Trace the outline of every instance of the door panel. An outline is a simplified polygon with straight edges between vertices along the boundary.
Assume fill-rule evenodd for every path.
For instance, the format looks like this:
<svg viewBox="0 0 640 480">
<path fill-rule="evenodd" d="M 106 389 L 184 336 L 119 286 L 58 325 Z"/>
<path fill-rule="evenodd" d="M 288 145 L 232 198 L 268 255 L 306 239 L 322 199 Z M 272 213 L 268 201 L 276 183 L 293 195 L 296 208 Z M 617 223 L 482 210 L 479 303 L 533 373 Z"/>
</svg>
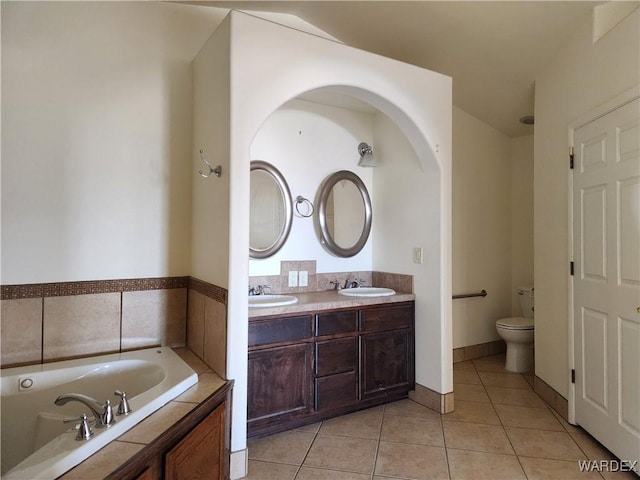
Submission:
<svg viewBox="0 0 640 480">
<path fill-rule="evenodd" d="M 640 100 L 636 99 L 612 112 L 574 131 L 574 146 L 576 165 L 573 175 L 573 244 L 575 265 L 574 286 L 574 356 L 576 372 L 575 420 L 620 459 L 629 461 L 640 460 Z"/>
</svg>

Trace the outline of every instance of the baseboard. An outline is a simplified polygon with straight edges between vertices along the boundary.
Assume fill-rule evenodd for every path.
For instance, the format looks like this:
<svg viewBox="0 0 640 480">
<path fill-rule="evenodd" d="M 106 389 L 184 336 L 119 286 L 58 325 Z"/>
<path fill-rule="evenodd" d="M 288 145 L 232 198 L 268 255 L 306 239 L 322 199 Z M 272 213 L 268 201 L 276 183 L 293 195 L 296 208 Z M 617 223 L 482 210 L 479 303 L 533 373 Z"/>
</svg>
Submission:
<svg viewBox="0 0 640 480">
<path fill-rule="evenodd" d="M 240 451 L 231 452 L 230 459 L 230 480 L 236 480 L 244 478 L 248 475 L 248 453 L 247 449 L 239 450 Z"/>
<path fill-rule="evenodd" d="M 556 391 L 544 381 L 537 376 L 534 376 L 534 391 L 562 417 L 568 422 L 568 400 Z"/>
<path fill-rule="evenodd" d="M 414 401 L 441 414 L 449 413 L 454 411 L 454 394 L 453 392 L 442 394 L 422 385 L 415 383 L 415 389 L 409 392 L 409 398 Z"/>
<path fill-rule="evenodd" d="M 467 346 L 453 349 L 453 363 L 456 363 L 464 361 L 498 354 L 506 351 L 506 344 L 503 339 L 490 342 Z"/>
</svg>

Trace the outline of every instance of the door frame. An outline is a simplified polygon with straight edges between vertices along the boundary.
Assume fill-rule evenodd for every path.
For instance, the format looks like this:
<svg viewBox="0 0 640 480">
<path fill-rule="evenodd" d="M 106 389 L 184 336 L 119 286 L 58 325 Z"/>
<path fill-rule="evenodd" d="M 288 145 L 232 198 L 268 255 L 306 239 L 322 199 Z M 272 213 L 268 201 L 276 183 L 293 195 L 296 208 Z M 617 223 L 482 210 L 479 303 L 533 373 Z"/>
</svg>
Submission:
<svg viewBox="0 0 640 480">
<path fill-rule="evenodd" d="M 614 98 L 589 111 L 569 124 L 568 133 L 568 154 L 574 147 L 574 134 L 576 130 L 640 98 L 640 85 L 637 85 Z M 575 367 L 575 353 L 574 342 L 575 338 L 574 317 L 574 277 L 569 274 L 568 290 L 567 294 L 569 319 L 568 326 L 568 357 L 569 361 L 568 372 L 568 419 L 570 423 L 575 424 L 575 384 L 571 380 L 571 372 Z M 575 261 L 573 247 L 574 234 L 573 227 L 574 214 L 573 207 L 573 170 L 569 170 L 567 191 L 568 197 L 568 252 L 569 261 Z"/>
</svg>

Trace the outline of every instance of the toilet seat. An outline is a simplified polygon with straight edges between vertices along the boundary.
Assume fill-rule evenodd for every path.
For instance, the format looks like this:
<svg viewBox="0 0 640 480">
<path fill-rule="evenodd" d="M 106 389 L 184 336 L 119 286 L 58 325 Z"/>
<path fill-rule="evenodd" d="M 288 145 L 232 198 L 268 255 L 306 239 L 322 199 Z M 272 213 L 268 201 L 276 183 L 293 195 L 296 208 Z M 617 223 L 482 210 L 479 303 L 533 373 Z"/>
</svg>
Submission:
<svg viewBox="0 0 640 480">
<path fill-rule="evenodd" d="M 496 325 L 497 327 L 509 330 L 534 330 L 534 318 L 518 317 L 509 317 L 511 318 L 506 318 L 496 321 Z"/>
</svg>

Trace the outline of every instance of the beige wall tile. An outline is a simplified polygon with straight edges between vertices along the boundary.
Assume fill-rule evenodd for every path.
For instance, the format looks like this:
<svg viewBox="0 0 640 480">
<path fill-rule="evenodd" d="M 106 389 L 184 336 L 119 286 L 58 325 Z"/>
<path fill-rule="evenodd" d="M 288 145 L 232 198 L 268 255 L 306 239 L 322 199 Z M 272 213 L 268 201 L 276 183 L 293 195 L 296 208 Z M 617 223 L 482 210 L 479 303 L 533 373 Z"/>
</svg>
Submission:
<svg viewBox="0 0 640 480">
<path fill-rule="evenodd" d="M 126 292 L 122 293 L 122 349 L 127 349 L 153 346 L 159 344 L 163 346 L 175 347 L 184 346 L 186 337 L 187 293 L 187 288 Z"/>
<path fill-rule="evenodd" d="M 226 311 L 226 306 L 206 296 L 205 303 L 204 349 L 203 359 L 219 376 L 226 378 Z"/>
<path fill-rule="evenodd" d="M 45 361 L 61 358 L 99 353 L 118 351 L 120 347 L 120 293 L 97 294 L 54 297 L 44 298 L 43 358 Z"/>
<path fill-rule="evenodd" d="M 41 362 L 42 356 L 42 298 L 32 298 L 30 299 L 16 299 L 0 301 L 0 313 L 1 365 L 6 365 Z"/>
<path fill-rule="evenodd" d="M 204 354 L 204 306 L 206 297 L 202 294 L 193 290 L 189 290 L 188 297 L 187 326 L 187 345 L 198 357 L 203 358 Z"/>
</svg>

